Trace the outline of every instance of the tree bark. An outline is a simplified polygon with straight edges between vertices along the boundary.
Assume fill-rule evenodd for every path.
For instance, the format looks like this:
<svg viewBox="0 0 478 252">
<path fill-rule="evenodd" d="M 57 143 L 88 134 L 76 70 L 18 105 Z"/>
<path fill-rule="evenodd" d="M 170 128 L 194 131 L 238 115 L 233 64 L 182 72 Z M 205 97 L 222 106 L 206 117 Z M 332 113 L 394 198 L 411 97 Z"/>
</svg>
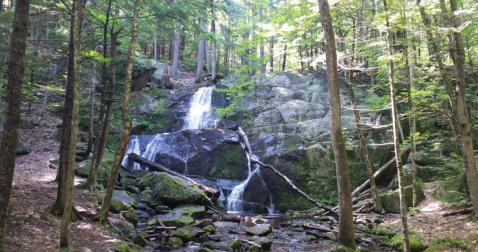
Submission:
<svg viewBox="0 0 478 252">
<path fill-rule="evenodd" d="M 85 155 L 89 155 L 92 149 L 93 144 L 93 140 L 94 114 L 95 93 L 96 75 L 96 66 L 93 62 L 91 65 L 91 76 L 92 74 L 91 84 L 89 92 L 90 105 L 89 109 L 88 128 L 88 143 L 87 148 L 85 152 Z"/>
<path fill-rule="evenodd" d="M 390 26 L 388 15 L 385 18 L 387 28 L 385 36 L 387 44 L 388 62 L 388 72 L 390 88 L 390 95 L 392 110 L 393 132 L 395 159 L 397 169 L 397 173 L 399 188 L 400 202 L 401 220 L 402 224 L 403 244 L 403 248 L 404 252 L 410 252 L 410 247 L 408 233 L 407 212 L 407 208 L 405 200 L 404 188 L 403 175 L 403 169 L 399 153 L 399 127 L 396 96 L 394 74 L 394 66 L 392 48 L 392 37 L 389 30 Z M 383 0 L 384 9 L 387 13 L 388 11 L 386 0 Z"/>
<path fill-rule="evenodd" d="M 285 44 L 284 49 L 283 57 L 282 68 L 282 72 L 286 71 L 285 70 L 286 64 L 287 48 L 287 44 Z"/>
<path fill-rule="evenodd" d="M 326 58 L 327 72 L 328 88 L 330 108 L 330 132 L 332 145 L 333 145 L 336 169 L 339 201 L 339 223 L 338 244 L 350 249 L 356 250 L 353 218 L 352 199 L 351 194 L 350 175 L 346 150 L 341 127 L 341 108 L 337 61 L 337 55 L 335 45 L 335 38 L 329 8 L 328 0 L 319 0 L 319 7 L 321 22 L 326 43 Z"/>
<path fill-rule="evenodd" d="M 175 80 L 177 79 L 177 72 L 179 61 L 179 54 L 180 38 L 180 34 L 179 32 L 180 26 L 181 25 L 177 24 L 175 26 L 175 31 L 174 50 L 173 61 L 171 77 Z M 174 4 L 176 5 L 177 4 L 177 0 L 174 0 Z"/>
<path fill-rule="evenodd" d="M 0 142 L 0 236 L 0 252 L 4 252 L 7 219 L 14 172 L 18 134 L 18 128 L 20 124 L 20 111 L 23 81 L 25 69 L 26 40 L 28 32 L 27 28 L 30 8 L 30 0 L 18 0 L 15 8 L 12 28 L 12 36 L 10 45 L 10 57 L 8 65 L 8 81 L 6 85 L 5 96 L 5 106 L 3 112 L 3 127 L 2 138 Z M 0 4 L 3 4 L 3 0 Z"/>
<path fill-rule="evenodd" d="M 69 58 L 64 110 L 63 115 L 62 132 L 63 136 L 60 148 L 60 162 L 59 167 L 64 175 L 60 177 L 63 181 L 62 188 L 58 188 L 63 192 L 57 196 L 63 195 L 63 215 L 60 230 L 60 247 L 64 248 L 68 247 L 68 228 L 73 207 L 74 174 L 75 168 L 75 159 L 77 140 L 79 108 L 80 74 L 80 33 L 82 14 L 82 0 L 73 0 L 69 49 Z"/>
<path fill-rule="evenodd" d="M 198 47 L 197 66 L 196 78 L 195 83 L 200 83 L 201 81 L 201 76 L 203 72 L 205 52 L 205 40 L 201 40 L 199 43 Z M 204 15 L 201 15 L 199 26 L 202 27 L 204 26 Z"/>
<path fill-rule="evenodd" d="M 130 115 L 129 103 L 131 88 L 133 64 L 135 49 L 137 41 L 139 12 L 142 0 L 136 0 L 134 9 L 133 24 L 131 36 L 131 41 L 129 49 L 128 57 L 125 80 L 124 95 L 122 107 L 122 131 L 112 167 L 111 173 L 108 182 L 107 190 L 103 199 L 101 209 L 93 218 L 98 220 L 103 223 L 107 222 L 108 212 L 114 189 L 121 164 L 126 152 L 126 147 L 129 141 L 129 137 L 132 125 L 132 121 Z"/>
<path fill-rule="evenodd" d="M 216 70 L 217 72 L 216 65 L 216 45 L 217 44 L 213 43 L 211 45 L 211 72 L 212 76 L 211 78 L 214 83 L 216 80 Z M 211 33 L 215 35 L 216 29 L 215 21 L 213 18 L 211 21 Z M 212 14 L 214 15 L 214 10 L 212 10 Z M 213 2 L 213 0 L 210 1 Z"/>
</svg>

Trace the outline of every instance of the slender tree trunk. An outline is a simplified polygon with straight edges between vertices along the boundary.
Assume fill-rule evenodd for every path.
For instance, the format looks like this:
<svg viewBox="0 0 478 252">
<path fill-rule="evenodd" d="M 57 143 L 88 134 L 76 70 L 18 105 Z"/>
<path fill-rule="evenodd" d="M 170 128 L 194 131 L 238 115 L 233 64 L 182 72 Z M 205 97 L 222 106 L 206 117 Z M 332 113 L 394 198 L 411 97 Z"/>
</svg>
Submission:
<svg viewBox="0 0 478 252">
<path fill-rule="evenodd" d="M 158 35 L 157 29 L 154 30 L 154 34 L 153 38 L 154 36 L 153 49 L 153 58 L 156 63 L 158 59 L 158 38 L 157 33 Z M 159 23 L 158 22 L 158 18 L 156 16 L 155 18 L 155 24 Z M 176 4 L 176 1 L 175 2 Z"/>
<path fill-rule="evenodd" d="M 205 54 L 204 56 L 205 50 L 205 40 L 201 40 L 199 43 L 198 50 L 197 63 L 197 67 L 196 78 L 195 83 L 200 83 L 201 81 L 201 76 L 203 72 L 204 60 Z M 204 26 L 204 20 L 203 22 L 204 16 L 205 15 L 201 15 L 199 26 L 202 27 Z"/>
<path fill-rule="evenodd" d="M 20 111 L 22 90 L 25 68 L 26 40 L 28 32 L 27 27 L 29 17 L 30 5 L 30 0 L 19 0 L 16 5 L 12 27 L 12 36 L 10 46 L 10 56 L 8 66 L 8 80 L 4 96 L 5 98 L 5 107 L 3 111 L 3 127 L 2 138 L 0 142 L 0 237 L 0 252 L 6 252 L 4 249 L 6 234 L 6 226 L 14 172 L 18 135 L 18 128 L 20 124 Z M 0 4 L 3 4 L 3 0 Z"/>
<path fill-rule="evenodd" d="M 457 4 L 456 0 L 450 0 L 450 9 L 454 18 L 452 20 L 453 28 L 453 37 L 455 45 L 455 58 L 452 57 L 455 67 L 456 89 L 456 103 L 457 112 L 455 115 L 456 120 L 459 125 L 459 130 L 461 138 L 462 148 L 463 163 L 469 192 L 474 211 L 474 217 L 478 219 L 478 176 L 476 168 L 476 162 L 473 147 L 473 140 L 468 109 L 466 99 L 466 91 L 467 85 L 465 77 L 465 59 L 466 57 L 460 29 L 460 20 L 456 17 L 455 13 L 457 10 Z M 454 42 L 451 40 L 450 44 Z"/>
<path fill-rule="evenodd" d="M 130 97 L 132 78 L 133 63 L 136 44 L 137 42 L 139 13 L 142 0 L 136 0 L 133 19 L 133 25 L 131 37 L 131 41 L 129 51 L 127 65 L 125 80 L 125 88 L 122 109 L 122 131 L 112 167 L 111 174 L 109 178 L 107 190 L 102 202 L 101 210 L 92 218 L 97 219 L 101 222 L 107 222 L 108 212 L 114 189 L 122 161 L 126 152 L 126 147 L 129 141 L 129 137 L 132 125 L 132 121 L 130 117 L 129 101 Z"/>
<path fill-rule="evenodd" d="M 353 218 L 350 176 L 345 145 L 341 127 L 341 107 L 337 61 L 337 55 L 335 45 L 335 38 L 329 8 L 328 0 L 319 0 L 319 5 L 321 22 L 323 29 L 324 37 L 326 41 L 326 57 L 327 73 L 330 110 L 330 129 L 331 139 L 334 151 L 339 200 L 339 230 L 337 242 L 341 245 L 353 250 L 356 250 Z"/>
<path fill-rule="evenodd" d="M 286 63 L 287 47 L 287 44 L 285 44 L 284 48 L 283 59 L 282 68 L 282 72 L 283 72 L 285 71 Z"/>
<path fill-rule="evenodd" d="M 183 54 L 185 50 L 186 42 L 186 28 L 184 27 L 182 27 L 182 30 L 183 34 L 181 36 L 180 50 L 182 53 L 180 55 L 180 59 L 182 62 L 183 58 Z"/>
<path fill-rule="evenodd" d="M 211 67 L 212 81 L 215 82 L 216 80 L 216 70 L 217 72 L 216 65 L 216 45 L 217 44 L 213 43 L 211 45 Z M 212 34 L 215 34 L 216 30 L 215 23 L 215 19 L 211 20 L 211 30 Z M 213 14 L 214 16 L 214 12 L 213 10 Z"/>
<path fill-rule="evenodd" d="M 179 60 L 179 54 L 180 38 L 180 34 L 179 32 L 180 26 L 181 25 L 177 24 L 175 26 L 175 32 L 174 47 L 174 51 L 172 68 L 172 72 L 171 74 L 172 78 L 176 80 L 177 78 L 177 72 Z M 177 0 L 174 0 L 174 5 L 177 5 Z"/>
<path fill-rule="evenodd" d="M 113 106 L 115 81 L 116 59 L 116 51 L 118 34 L 122 31 L 122 27 L 118 31 L 114 32 L 111 29 L 111 35 L 110 58 L 111 58 L 110 65 L 110 69 L 109 86 L 103 91 L 108 93 L 108 96 L 105 102 L 106 104 L 106 113 L 104 117 L 104 121 L 102 124 L 103 128 L 102 128 L 97 147 L 96 148 L 97 154 L 96 159 L 93 159 L 92 165 L 87 180 L 81 185 L 77 188 L 88 188 L 91 192 L 95 188 L 98 170 L 101 163 L 101 159 L 104 153 L 111 123 L 111 118 L 113 110 Z"/>
<path fill-rule="evenodd" d="M 388 71 L 390 86 L 390 90 L 392 109 L 393 132 L 395 159 L 397 169 L 397 173 L 399 185 L 400 202 L 401 220 L 402 224 L 403 242 L 403 247 L 404 252 L 409 252 L 410 250 L 409 240 L 408 233 L 407 212 L 407 208 L 405 200 L 404 190 L 403 173 L 403 168 L 401 163 L 399 145 L 399 128 L 398 130 L 399 123 L 395 93 L 394 66 L 392 48 L 392 37 L 389 30 L 390 26 L 388 16 L 386 16 L 386 29 L 387 51 L 389 60 L 388 61 Z M 388 10 L 386 0 L 383 0 L 383 3 L 385 12 L 389 11 Z"/>
<path fill-rule="evenodd" d="M 91 65 L 92 76 L 90 89 L 89 93 L 90 105 L 89 111 L 88 132 L 88 143 L 87 148 L 85 152 L 85 155 L 89 155 L 92 149 L 93 143 L 93 135 L 94 119 L 93 121 L 94 115 L 94 105 L 95 101 L 94 97 L 95 93 L 96 75 L 96 66 L 93 62 Z"/>
<path fill-rule="evenodd" d="M 64 248 L 68 247 L 68 228 L 73 207 L 74 174 L 75 168 L 75 156 L 77 140 L 79 109 L 80 73 L 80 33 L 82 13 L 82 0 L 74 0 L 72 9 L 71 26 L 69 49 L 69 54 L 68 75 L 66 87 L 66 94 L 63 117 L 62 132 L 65 139 L 62 139 L 60 153 L 60 165 L 59 169 L 63 169 L 64 176 L 62 177 L 65 181 L 63 189 L 64 203 L 63 214 L 60 231 L 60 247 Z"/>
<path fill-rule="evenodd" d="M 271 37 L 270 42 L 269 52 L 270 56 L 269 64 L 270 66 L 270 72 L 273 73 L 274 69 L 274 37 Z"/>
</svg>

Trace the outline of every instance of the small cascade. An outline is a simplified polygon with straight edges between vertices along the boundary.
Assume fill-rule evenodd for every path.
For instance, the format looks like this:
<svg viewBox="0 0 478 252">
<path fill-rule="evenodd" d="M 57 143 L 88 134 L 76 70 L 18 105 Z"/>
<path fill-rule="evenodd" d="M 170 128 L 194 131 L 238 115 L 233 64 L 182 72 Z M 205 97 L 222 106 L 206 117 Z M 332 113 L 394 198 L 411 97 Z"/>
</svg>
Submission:
<svg viewBox="0 0 478 252">
<path fill-rule="evenodd" d="M 245 188 L 251 178 L 255 173 L 259 173 L 260 172 L 258 164 L 254 165 L 254 169 L 252 172 L 252 167 L 249 154 L 246 153 L 248 160 L 248 175 L 246 179 L 242 182 L 235 186 L 230 194 L 227 198 L 227 212 L 230 213 L 240 213 L 244 212 L 243 203 L 243 196 Z"/>
<path fill-rule="evenodd" d="M 140 155 L 141 152 L 139 144 L 139 140 L 138 140 L 137 136 L 131 136 L 128 144 L 127 149 L 126 158 L 124 158 L 121 164 L 122 166 L 127 167 L 128 167 L 130 161 L 128 160 L 127 155 L 127 154 L 132 153 L 134 153 Z M 140 164 L 133 162 L 133 170 L 140 170 Z"/>
<path fill-rule="evenodd" d="M 211 105 L 212 97 L 212 93 L 214 89 L 214 85 L 210 87 L 204 87 L 199 89 L 194 95 L 191 100 L 190 104 L 190 108 L 188 113 L 185 119 L 185 123 L 183 129 L 200 129 L 207 128 L 212 120 L 214 123 L 214 128 L 216 128 L 216 117 Z"/>
</svg>

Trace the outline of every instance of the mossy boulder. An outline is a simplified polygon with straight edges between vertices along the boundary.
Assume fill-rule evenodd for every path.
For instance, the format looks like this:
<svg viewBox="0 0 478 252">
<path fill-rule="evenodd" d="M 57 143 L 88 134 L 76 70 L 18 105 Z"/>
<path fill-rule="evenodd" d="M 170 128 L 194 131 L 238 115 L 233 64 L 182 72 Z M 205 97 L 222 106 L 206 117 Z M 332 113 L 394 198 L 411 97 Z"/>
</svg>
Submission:
<svg viewBox="0 0 478 252">
<path fill-rule="evenodd" d="M 156 192 L 156 196 L 160 201 L 168 206 L 176 206 L 180 204 L 187 203 L 201 204 L 207 201 L 208 198 L 205 193 L 196 186 L 189 182 L 183 179 L 169 175 L 169 174 L 161 172 L 151 172 L 136 180 L 135 185 L 140 188 L 144 188 L 149 187 Z"/>
<path fill-rule="evenodd" d="M 231 251 L 229 250 L 235 251 L 241 249 L 243 246 L 242 242 L 238 239 L 236 239 L 231 241 L 217 242 L 209 242 L 203 243 L 203 247 L 214 250 Z"/>
<path fill-rule="evenodd" d="M 129 222 L 136 226 L 138 222 L 139 218 L 138 214 L 136 212 L 133 208 L 130 208 L 130 209 L 122 213 L 122 216 Z"/>
<path fill-rule="evenodd" d="M 167 238 L 169 237 L 163 237 L 161 241 L 162 245 L 164 246 L 175 247 L 182 246 L 184 243 L 182 239 L 178 237 L 173 237 Z"/>
<path fill-rule="evenodd" d="M 271 233 L 272 231 L 272 226 L 269 224 L 260 224 L 253 227 L 246 229 L 245 232 L 250 235 L 265 236 Z"/>
<path fill-rule="evenodd" d="M 128 205 L 121 201 L 116 199 L 112 199 L 110 203 L 109 211 L 113 213 L 119 213 L 123 211 L 126 211 L 132 208 Z"/>
<path fill-rule="evenodd" d="M 400 212 L 400 198 L 399 189 L 395 190 L 379 196 L 382 206 L 387 213 L 395 213 L 399 214 Z M 408 186 L 404 188 L 405 198 L 406 203 L 407 207 L 412 207 L 413 201 L 413 190 L 412 186 Z M 416 189 L 417 195 L 418 204 L 425 199 L 425 196 L 422 189 L 420 185 L 417 185 Z"/>
<path fill-rule="evenodd" d="M 151 188 L 147 187 L 136 196 L 136 200 L 139 202 L 149 202 L 154 201 L 155 195 L 154 195 L 155 193 Z"/>
<path fill-rule="evenodd" d="M 169 226 L 183 227 L 195 223 L 193 218 L 203 218 L 205 211 L 204 206 L 199 206 L 186 204 L 173 209 L 172 212 L 166 214 L 160 215 L 155 216 L 146 223 L 149 225 L 153 225 L 157 224 L 157 219 L 160 219 L 164 225 Z"/>
<path fill-rule="evenodd" d="M 271 248 L 273 242 L 272 240 L 265 237 L 254 236 L 249 239 L 255 243 L 260 245 L 262 249 L 267 250 Z"/>
<path fill-rule="evenodd" d="M 215 234 L 216 229 L 215 228 L 214 226 L 210 225 L 207 226 L 200 229 L 202 229 L 202 230 L 211 234 Z"/>
<path fill-rule="evenodd" d="M 135 234 L 137 235 L 133 235 L 132 240 L 133 243 L 139 245 L 143 247 L 148 246 L 152 245 L 151 244 L 151 242 L 149 242 L 149 241 L 145 239 L 145 237 L 140 234 Z"/>
<path fill-rule="evenodd" d="M 188 241 L 195 237 L 199 237 L 201 235 L 205 233 L 206 232 L 197 227 L 195 227 L 191 225 L 192 226 L 187 226 L 179 229 L 175 232 L 172 235 L 172 236 L 181 238 L 184 241 Z"/>
</svg>

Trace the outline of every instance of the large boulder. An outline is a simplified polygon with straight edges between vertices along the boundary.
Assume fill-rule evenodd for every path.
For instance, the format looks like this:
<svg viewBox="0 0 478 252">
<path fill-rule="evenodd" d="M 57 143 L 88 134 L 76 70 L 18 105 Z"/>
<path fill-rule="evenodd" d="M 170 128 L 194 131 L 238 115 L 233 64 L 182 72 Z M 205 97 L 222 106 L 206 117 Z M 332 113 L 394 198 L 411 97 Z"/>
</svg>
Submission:
<svg viewBox="0 0 478 252">
<path fill-rule="evenodd" d="M 143 189 L 149 187 L 155 192 L 156 199 L 170 207 L 176 206 L 180 204 L 187 203 L 201 204 L 207 201 L 208 198 L 205 193 L 196 186 L 190 182 L 163 172 L 150 172 L 135 181 L 136 186 Z"/>
<path fill-rule="evenodd" d="M 265 236 L 271 233 L 272 231 L 272 226 L 269 224 L 260 224 L 253 227 L 246 229 L 245 232 L 250 235 Z"/>
<path fill-rule="evenodd" d="M 164 225 L 169 226 L 183 227 L 194 223 L 194 218 L 200 218 L 204 217 L 205 211 L 204 206 L 199 206 L 188 204 L 186 204 L 173 209 L 172 212 L 166 214 L 160 215 L 155 216 L 148 221 L 148 224 L 151 225 L 157 224 L 157 219 L 160 219 Z"/>
<path fill-rule="evenodd" d="M 392 191 L 385 194 L 379 195 L 380 201 L 384 210 L 388 213 L 395 213 L 400 214 L 400 194 L 398 189 L 393 191 Z M 412 186 L 408 186 L 404 188 L 405 198 L 406 205 L 410 207 L 413 206 L 413 190 Z M 423 201 L 425 197 L 424 193 L 420 185 L 416 185 L 417 199 L 417 204 Z"/>
<path fill-rule="evenodd" d="M 197 227 L 191 226 L 187 226 L 182 228 L 181 228 L 176 231 L 172 234 L 172 236 L 181 238 L 184 241 L 188 241 L 195 237 L 198 237 L 206 232 Z"/>
</svg>

